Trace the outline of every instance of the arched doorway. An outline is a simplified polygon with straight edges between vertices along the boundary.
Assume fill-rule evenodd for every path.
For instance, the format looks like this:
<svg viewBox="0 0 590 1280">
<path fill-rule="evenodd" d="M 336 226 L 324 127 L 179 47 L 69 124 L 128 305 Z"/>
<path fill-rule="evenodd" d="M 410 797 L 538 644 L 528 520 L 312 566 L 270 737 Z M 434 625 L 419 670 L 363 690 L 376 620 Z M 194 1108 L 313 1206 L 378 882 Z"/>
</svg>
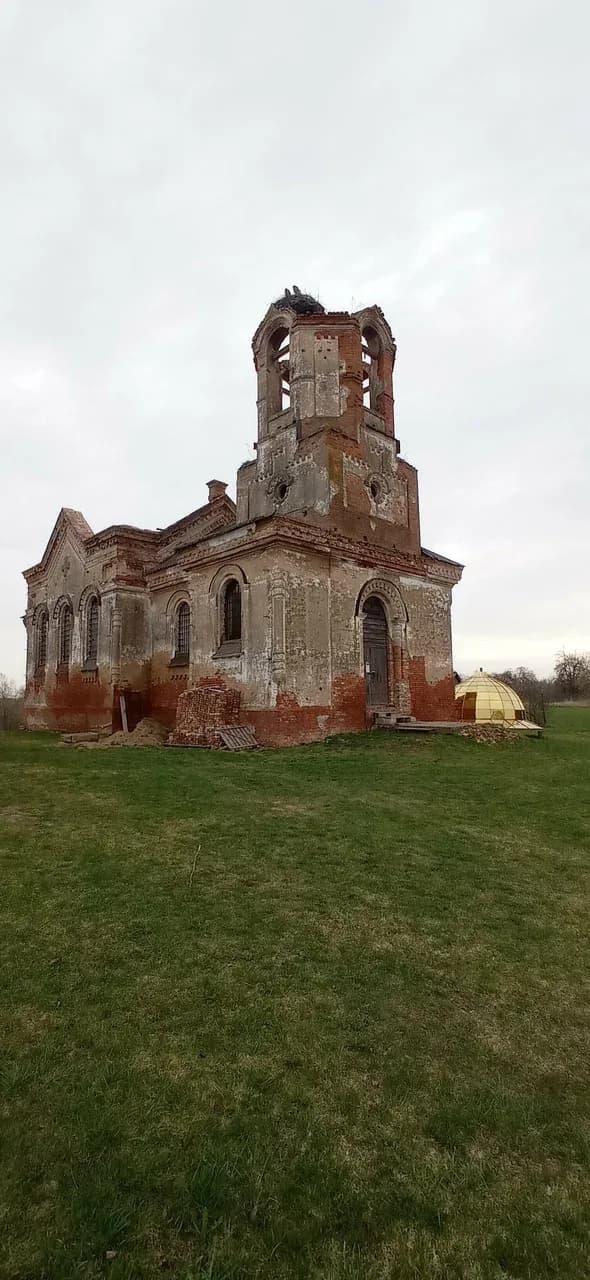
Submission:
<svg viewBox="0 0 590 1280">
<path fill-rule="evenodd" d="M 389 702 L 388 667 L 388 631 L 386 614 L 382 603 L 377 596 L 370 596 L 365 602 L 363 610 L 363 656 L 367 695 L 367 703 L 369 707 L 387 706 Z"/>
</svg>

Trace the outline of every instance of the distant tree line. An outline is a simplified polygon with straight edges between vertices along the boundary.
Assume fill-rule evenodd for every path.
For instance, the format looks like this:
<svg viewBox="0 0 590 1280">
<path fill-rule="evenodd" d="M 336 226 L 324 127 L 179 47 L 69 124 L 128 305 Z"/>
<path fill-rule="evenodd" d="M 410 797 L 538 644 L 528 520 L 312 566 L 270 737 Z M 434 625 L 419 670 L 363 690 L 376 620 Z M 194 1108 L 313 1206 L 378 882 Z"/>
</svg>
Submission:
<svg viewBox="0 0 590 1280">
<path fill-rule="evenodd" d="M 24 689 L 17 686 L 15 682 L 10 680 L 0 672 L 0 731 L 22 729 L 23 719 Z"/>
<path fill-rule="evenodd" d="M 498 678 L 514 688 L 523 701 L 528 718 L 542 724 L 546 723 L 546 704 L 562 700 L 574 701 L 590 697 L 590 655 L 562 650 L 556 657 L 553 677 L 539 679 L 531 669 L 522 666 L 496 674 Z"/>
<path fill-rule="evenodd" d="M 542 725 L 546 724 L 546 705 L 554 700 L 555 690 L 555 682 L 553 678 L 539 679 L 532 670 L 523 666 L 514 669 L 510 669 L 494 674 L 496 678 L 509 685 L 519 696 L 524 704 L 526 717 L 536 723 Z"/>
</svg>

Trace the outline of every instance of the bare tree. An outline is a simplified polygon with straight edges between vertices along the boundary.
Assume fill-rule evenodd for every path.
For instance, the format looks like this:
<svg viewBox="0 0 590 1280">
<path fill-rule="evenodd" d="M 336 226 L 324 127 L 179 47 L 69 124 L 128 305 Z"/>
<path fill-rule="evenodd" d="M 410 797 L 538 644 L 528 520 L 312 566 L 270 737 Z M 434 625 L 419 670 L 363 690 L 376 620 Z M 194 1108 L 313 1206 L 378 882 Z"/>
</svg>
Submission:
<svg viewBox="0 0 590 1280">
<path fill-rule="evenodd" d="M 496 678 L 510 686 L 520 697 L 524 705 L 527 718 L 543 726 L 546 722 L 546 701 L 550 701 L 552 694 L 552 682 L 540 680 L 532 670 L 523 666 L 511 669 L 496 674 Z"/>
<path fill-rule="evenodd" d="M 8 679 L 4 674 L 0 673 L 0 730 L 14 730 L 22 727 L 24 690 L 17 687 L 15 682 Z"/>
<path fill-rule="evenodd" d="M 590 658 L 587 654 L 567 653 L 563 649 L 557 656 L 555 664 L 555 672 L 556 682 L 561 693 L 565 698 L 573 700 L 582 696 L 590 690 Z"/>
</svg>

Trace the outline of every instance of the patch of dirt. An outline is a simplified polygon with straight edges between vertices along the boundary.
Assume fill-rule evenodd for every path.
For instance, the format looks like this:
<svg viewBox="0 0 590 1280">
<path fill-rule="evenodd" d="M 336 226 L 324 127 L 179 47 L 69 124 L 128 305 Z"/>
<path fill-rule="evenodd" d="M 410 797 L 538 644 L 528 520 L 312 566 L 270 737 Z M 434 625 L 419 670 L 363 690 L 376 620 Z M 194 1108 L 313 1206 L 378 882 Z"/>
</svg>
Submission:
<svg viewBox="0 0 590 1280">
<path fill-rule="evenodd" d="M 145 717 L 138 724 L 133 731 L 127 733 L 122 730 L 115 733 L 94 743 L 84 743 L 76 744 L 83 748 L 90 749 L 96 748 L 100 749 L 116 747 L 151 747 L 165 745 L 169 736 L 169 729 L 150 717 Z"/>
<path fill-rule="evenodd" d="M 323 806 L 303 802 L 294 800 L 274 800 L 271 805 L 271 812 L 283 815 L 305 815 L 316 814 Z M 269 803 L 265 800 L 265 804 Z"/>
<path fill-rule="evenodd" d="M 33 817 L 26 810 L 15 808 L 2 808 L 0 811 L 0 823 L 9 828 L 25 830 L 23 829 L 29 829 L 34 823 Z"/>
</svg>

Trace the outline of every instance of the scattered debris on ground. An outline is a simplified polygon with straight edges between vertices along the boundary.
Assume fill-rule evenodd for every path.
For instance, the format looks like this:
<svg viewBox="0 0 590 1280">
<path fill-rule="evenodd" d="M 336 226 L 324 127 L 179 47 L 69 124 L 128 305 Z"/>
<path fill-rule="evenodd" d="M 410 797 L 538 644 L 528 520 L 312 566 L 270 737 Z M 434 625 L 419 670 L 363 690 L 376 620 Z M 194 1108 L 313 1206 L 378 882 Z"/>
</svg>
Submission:
<svg viewBox="0 0 590 1280">
<path fill-rule="evenodd" d="M 122 730 L 106 735 L 104 731 L 65 734 L 62 739 L 65 745 L 87 748 L 134 747 L 155 747 L 167 745 L 182 747 L 206 747 L 214 749 L 239 751 L 255 749 L 259 746 L 251 726 L 219 725 L 199 733 L 171 734 L 169 729 L 151 717 L 144 717 L 130 733 Z M 451 726 L 458 735 L 486 744 L 494 744 L 512 742 L 523 736 L 541 736 L 542 728 L 530 722 L 512 723 L 507 722 L 487 723 L 472 722 Z"/>
<path fill-rule="evenodd" d="M 519 729 L 516 723 L 506 722 L 490 723 L 476 722 L 468 724 L 464 723 L 459 731 L 460 736 L 473 739 L 481 743 L 492 744 L 512 742 L 524 736 L 541 736 L 542 728 L 527 722 L 525 729 Z"/>
<path fill-rule="evenodd" d="M 169 735 L 169 729 L 150 717 L 144 717 L 131 732 L 120 730 L 108 736 L 91 733 L 64 735 L 64 744 L 86 748 L 137 747 L 154 747 L 166 745 Z"/>
<path fill-rule="evenodd" d="M 110 747 L 123 746 L 138 747 L 161 746 L 165 744 L 169 735 L 169 729 L 164 726 L 156 720 L 149 717 L 144 717 L 133 730 L 127 733 L 122 729 L 97 744 L 101 747 Z"/>
<path fill-rule="evenodd" d="M 62 734 L 62 741 L 64 745 L 83 745 L 91 743 L 96 744 L 101 736 L 98 731 L 90 732 L 68 733 Z"/>
<path fill-rule="evenodd" d="M 260 745 L 256 739 L 253 726 L 225 725 L 221 724 L 214 727 L 202 727 L 201 732 L 181 733 L 176 730 L 171 734 L 168 745 L 175 748 L 203 748 L 217 750 L 241 751 L 259 749 Z"/>
</svg>

